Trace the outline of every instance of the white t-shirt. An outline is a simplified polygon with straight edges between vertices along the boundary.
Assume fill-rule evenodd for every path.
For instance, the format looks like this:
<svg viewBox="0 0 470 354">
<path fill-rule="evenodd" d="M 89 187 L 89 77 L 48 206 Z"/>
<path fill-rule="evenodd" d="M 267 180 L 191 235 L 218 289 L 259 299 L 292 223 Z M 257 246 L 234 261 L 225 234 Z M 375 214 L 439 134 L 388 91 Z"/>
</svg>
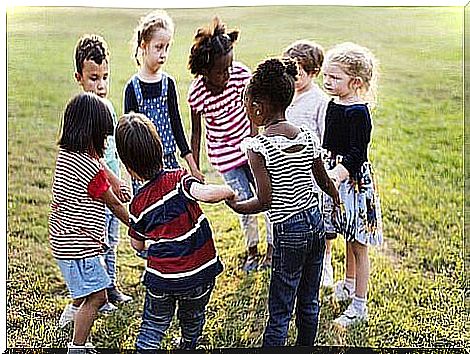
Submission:
<svg viewBox="0 0 470 354">
<path fill-rule="evenodd" d="M 286 119 L 293 124 L 299 127 L 305 126 L 314 132 L 320 141 L 322 142 L 324 133 L 326 109 L 330 98 L 319 88 L 317 84 L 313 83 L 311 89 L 294 98 L 290 106 L 286 110 Z"/>
</svg>

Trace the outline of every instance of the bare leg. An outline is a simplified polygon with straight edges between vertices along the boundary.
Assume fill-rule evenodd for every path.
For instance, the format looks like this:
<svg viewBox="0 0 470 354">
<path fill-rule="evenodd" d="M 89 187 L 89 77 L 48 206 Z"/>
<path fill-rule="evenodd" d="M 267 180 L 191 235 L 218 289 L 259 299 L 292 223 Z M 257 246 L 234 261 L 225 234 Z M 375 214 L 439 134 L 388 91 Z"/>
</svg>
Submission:
<svg viewBox="0 0 470 354">
<path fill-rule="evenodd" d="M 93 324 L 98 312 L 99 308 L 107 301 L 106 292 L 105 290 L 101 290 L 86 297 L 80 309 L 77 313 L 75 317 L 74 331 L 73 342 L 74 345 L 84 345 L 90 333 Z"/>
<path fill-rule="evenodd" d="M 356 284 L 355 293 L 357 297 L 365 299 L 367 295 L 367 288 L 369 277 L 370 267 L 368 253 L 368 247 L 357 242 L 353 242 L 355 243 L 351 243 L 351 248 L 355 258 Z"/>
<path fill-rule="evenodd" d="M 346 273 L 345 271 L 346 278 L 353 279 L 355 279 L 356 275 L 356 260 L 355 255 L 353 249 L 353 245 L 357 243 L 358 242 L 346 242 Z"/>
</svg>

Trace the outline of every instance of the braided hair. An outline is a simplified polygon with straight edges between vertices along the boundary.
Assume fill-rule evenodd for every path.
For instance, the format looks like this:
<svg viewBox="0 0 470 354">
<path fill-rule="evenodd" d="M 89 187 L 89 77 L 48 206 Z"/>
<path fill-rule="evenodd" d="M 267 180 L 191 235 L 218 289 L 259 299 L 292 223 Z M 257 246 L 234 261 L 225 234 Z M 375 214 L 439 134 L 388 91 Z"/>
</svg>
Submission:
<svg viewBox="0 0 470 354">
<path fill-rule="evenodd" d="M 139 50 L 142 43 L 147 43 L 151 41 L 153 35 L 157 30 L 161 29 L 166 30 L 170 32 L 172 37 L 174 33 L 174 25 L 173 21 L 166 11 L 162 10 L 156 10 L 149 13 L 140 19 L 140 21 L 134 31 L 134 36 L 132 41 L 134 48 L 134 57 L 138 66 L 140 66 L 139 56 L 141 54 Z"/>
<path fill-rule="evenodd" d="M 233 43 L 238 39 L 239 30 L 234 30 L 227 34 L 225 26 L 217 16 L 213 18 L 212 22 L 209 26 L 198 28 L 195 35 L 189 58 L 188 68 L 193 75 L 203 75 L 213 67 L 215 58 L 225 55 L 231 51 L 233 47 Z"/>
<path fill-rule="evenodd" d="M 288 107 L 292 100 L 294 95 L 296 77 L 298 73 L 296 63 L 291 58 L 279 59 L 268 59 L 258 65 L 247 87 L 247 92 L 254 99 L 266 100 L 276 109 L 284 110 Z"/>
<path fill-rule="evenodd" d="M 89 60 L 93 60 L 96 64 L 101 65 L 103 61 L 109 62 L 109 55 L 110 55 L 106 41 L 99 35 L 84 34 L 78 41 L 75 47 L 75 65 L 77 73 L 82 74 L 83 66 L 84 61 Z"/>
</svg>

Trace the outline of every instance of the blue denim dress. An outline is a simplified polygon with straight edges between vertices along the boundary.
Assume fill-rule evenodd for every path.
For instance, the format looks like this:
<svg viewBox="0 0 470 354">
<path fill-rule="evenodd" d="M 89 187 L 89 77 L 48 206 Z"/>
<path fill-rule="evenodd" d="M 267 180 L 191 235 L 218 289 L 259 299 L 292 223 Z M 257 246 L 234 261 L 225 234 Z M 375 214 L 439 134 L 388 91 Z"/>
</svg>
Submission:
<svg viewBox="0 0 470 354">
<path fill-rule="evenodd" d="M 153 122 L 160 137 L 163 147 L 163 166 L 167 169 L 171 169 L 180 168 L 175 155 L 176 149 L 176 142 L 171 127 L 168 105 L 168 99 L 167 95 L 168 91 L 168 76 L 164 73 L 162 73 L 162 87 L 160 97 L 154 98 L 143 98 L 141 87 L 137 75 L 132 76 L 132 82 L 135 94 L 139 107 L 139 112 L 141 112 Z M 136 193 L 140 186 L 138 182 L 133 180 L 132 182 L 134 194 Z"/>
</svg>

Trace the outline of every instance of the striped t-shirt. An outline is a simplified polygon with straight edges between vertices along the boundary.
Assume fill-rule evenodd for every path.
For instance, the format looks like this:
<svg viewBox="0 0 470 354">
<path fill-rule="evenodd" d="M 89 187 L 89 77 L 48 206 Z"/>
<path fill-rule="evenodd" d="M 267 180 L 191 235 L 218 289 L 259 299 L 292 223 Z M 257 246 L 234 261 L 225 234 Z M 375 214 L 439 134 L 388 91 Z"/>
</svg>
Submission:
<svg viewBox="0 0 470 354">
<path fill-rule="evenodd" d="M 49 238 L 53 256 L 58 259 L 81 259 L 102 254 L 107 247 L 105 241 L 105 204 L 97 199 L 110 187 L 105 171 L 98 160 L 85 153 L 73 152 L 60 148 L 58 154 L 52 188 L 52 200 L 49 221 Z"/>
<path fill-rule="evenodd" d="M 318 205 L 317 195 L 314 191 L 312 169 L 314 159 L 320 155 L 320 147 L 318 139 L 313 132 L 305 128 L 301 128 L 301 132 L 293 139 L 278 135 L 274 136 L 257 135 L 256 137 L 245 139 L 242 144 L 242 151 L 249 149 L 255 152 L 262 154 L 266 162 L 266 167 L 271 179 L 272 195 L 272 200 L 271 207 L 267 213 L 271 222 L 276 223 L 281 222 L 287 219 L 291 216 L 301 211 Z M 287 152 L 291 147 L 304 146 L 300 151 L 292 152 Z"/>
<path fill-rule="evenodd" d="M 244 106 L 242 97 L 243 91 L 248 82 L 251 77 L 251 71 L 245 66 L 238 62 L 233 62 L 229 80 L 223 92 L 215 96 L 206 86 L 201 76 L 194 80 L 191 84 L 188 95 L 188 102 L 192 110 L 203 115 L 205 119 L 206 135 L 206 143 L 209 160 L 214 167 L 221 173 L 227 172 L 247 162 L 246 156 L 240 149 L 240 144 L 242 140 L 250 135 L 250 124 Z"/>
<path fill-rule="evenodd" d="M 151 289 L 167 291 L 187 290 L 209 282 L 222 272 L 223 266 L 217 254 L 212 236 L 212 232 L 208 221 L 197 202 L 190 194 L 191 183 L 201 183 L 182 169 L 163 170 L 144 185 L 134 197 L 130 205 L 130 223 L 129 234 L 132 238 L 149 243 L 147 263 L 143 278 L 144 285 Z"/>
</svg>

